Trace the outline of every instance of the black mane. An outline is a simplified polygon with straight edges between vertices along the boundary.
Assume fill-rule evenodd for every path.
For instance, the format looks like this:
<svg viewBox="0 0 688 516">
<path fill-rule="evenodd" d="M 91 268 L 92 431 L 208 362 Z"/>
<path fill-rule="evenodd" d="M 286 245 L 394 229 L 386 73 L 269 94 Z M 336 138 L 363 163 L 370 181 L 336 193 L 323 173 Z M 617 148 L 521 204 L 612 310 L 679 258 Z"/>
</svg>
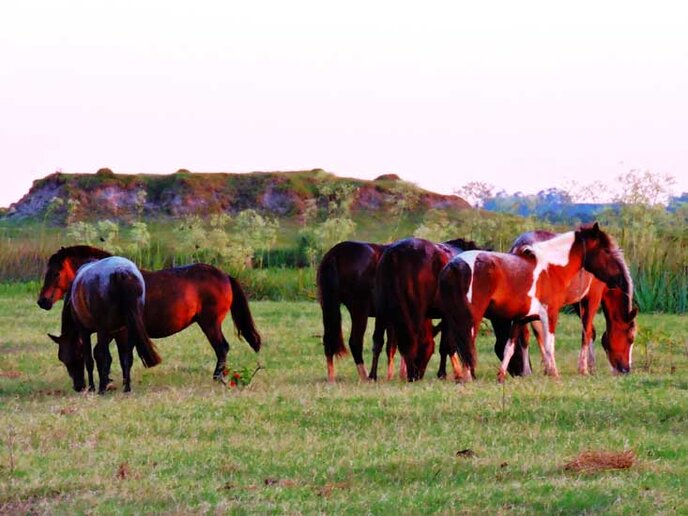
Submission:
<svg viewBox="0 0 688 516">
<path fill-rule="evenodd" d="M 49 258 L 48 265 L 57 265 L 62 263 L 66 258 L 75 258 L 82 259 L 95 258 L 100 259 L 112 256 L 112 254 L 101 249 L 86 245 L 75 245 L 77 246 L 62 247 Z"/>
</svg>

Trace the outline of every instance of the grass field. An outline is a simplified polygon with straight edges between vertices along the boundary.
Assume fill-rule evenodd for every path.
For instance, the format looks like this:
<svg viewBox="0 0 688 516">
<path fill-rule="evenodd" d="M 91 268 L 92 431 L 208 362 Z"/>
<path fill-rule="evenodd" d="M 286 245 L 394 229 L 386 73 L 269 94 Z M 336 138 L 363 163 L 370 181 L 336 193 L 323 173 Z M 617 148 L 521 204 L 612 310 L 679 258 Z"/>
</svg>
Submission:
<svg viewBox="0 0 688 516">
<path fill-rule="evenodd" d="M 557 361 L 563 377 L 557 382 L 539 374 L 498 385 L 495 379 L 497 364 L 489 334 L 480 337 L 478 381 L 463 386 L 433 378 L 438 356 L 431 361 L 429 378 L 415 385 L 399 382 L 359 383 L 350 356 L 337 362 L 338 384 L 326 384 L 319 309 L 314 302 L 252 302 L 253 313 L 267 343 L 259 358 L 265 368 L 244 391 L 232 390 L 211 381 L 215 355 L 197 327 L 157 343 L 164 363 L 146 371 L 137 358 L 133 370 L 133 394 L 111 392 L 104 396 L 73 393 L 65 368 L 57 361 L 56 347 L 44 334 L 58 331 L 60 304 L 49 313 L 36 307 L 34 288 L 0 288 L 0 513 L 150 512 L 409 513 L 687 513 L 688 504 L 688 316 L 640 314 L 633 375 L 611 377 L 602 350 L 598 349 L 598 374 L 579 378 L 576 367 L 579 327 L 573 316 L 563 315 L 557 338 Z M 637 458 L 631 469 L 586 473 L 568 472 L 562 467 L 584 450 L 633 451 Z M 247 345 L 232 338 L 232 367 L 254 366 L 256 358 Z M 121 386 L 119 366 L 113 366 L 113 376 Z M 224 329 L 229 336 L 234 331 L 228 319 Z M 539 364 L 538 352 L 533 350 L 533 365 Z M 366 362 L 370 364 L 368 337 Z"/>
</svg>

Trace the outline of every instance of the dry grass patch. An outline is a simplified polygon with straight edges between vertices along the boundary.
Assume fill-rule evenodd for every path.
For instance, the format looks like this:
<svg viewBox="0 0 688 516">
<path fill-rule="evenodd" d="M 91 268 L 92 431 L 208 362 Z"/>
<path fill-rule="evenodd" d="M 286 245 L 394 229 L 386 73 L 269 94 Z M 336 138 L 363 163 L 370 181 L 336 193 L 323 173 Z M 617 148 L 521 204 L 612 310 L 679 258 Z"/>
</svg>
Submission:
<svg viewBox="0 0 688 516">
<path fill-rule="evenodd" d="M 569 462 L 564 465 L 564 469 L 568 471 L 591 473 L 598 471 L 628 469 L 634 465 L 636 458 L 635 453 L 631 450 L 627 450 L 622 452 L 594 451 L 586 451 L 579 454 L 574 460 Z"/>
</svg>

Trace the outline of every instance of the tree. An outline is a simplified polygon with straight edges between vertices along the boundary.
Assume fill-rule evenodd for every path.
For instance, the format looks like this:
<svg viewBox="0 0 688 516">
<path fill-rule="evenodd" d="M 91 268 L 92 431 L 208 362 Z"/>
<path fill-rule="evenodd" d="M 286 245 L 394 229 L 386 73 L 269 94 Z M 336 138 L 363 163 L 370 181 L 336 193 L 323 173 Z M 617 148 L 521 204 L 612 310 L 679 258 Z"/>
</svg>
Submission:
<svg viewBox="0 0 688 516">
<path fill-rule="evenodd" d="M 478 181 L 472 181 L 455 190 L 455 194 L 463 198 L 473 206 L 477 208 L 483 207 L 486 201 L 495 196 L 496 188 L 495 186 L 489 183 Z"/>
</svg>

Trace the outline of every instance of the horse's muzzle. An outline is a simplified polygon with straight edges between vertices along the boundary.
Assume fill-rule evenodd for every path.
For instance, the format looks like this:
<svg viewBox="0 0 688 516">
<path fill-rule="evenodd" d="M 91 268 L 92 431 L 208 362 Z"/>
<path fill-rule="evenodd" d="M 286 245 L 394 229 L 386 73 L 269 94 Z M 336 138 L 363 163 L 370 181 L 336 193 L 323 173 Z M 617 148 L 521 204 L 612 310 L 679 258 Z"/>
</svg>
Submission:
<svg viewBox="0 0 688 516">
<path fill-rule="evenodd" d="M 51 309 L 53 304 L 52 301 L 45 297 L 42 297 L 38 299 L 37 303 L 39 307 L 45 310 L 49 310 Z"/>
</svg>

